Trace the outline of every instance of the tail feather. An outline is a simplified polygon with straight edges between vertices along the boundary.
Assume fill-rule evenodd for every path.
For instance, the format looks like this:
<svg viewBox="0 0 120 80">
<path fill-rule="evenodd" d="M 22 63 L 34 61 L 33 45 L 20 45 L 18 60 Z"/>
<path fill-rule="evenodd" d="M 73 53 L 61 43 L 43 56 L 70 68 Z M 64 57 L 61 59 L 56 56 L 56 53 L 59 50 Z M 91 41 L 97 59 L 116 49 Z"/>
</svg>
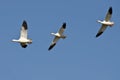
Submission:
<svg viewBox="0 0 120 80">
<path fill-rule="evenodd" d="M 65 39 L 67 37 L 64 35 L 60 38 Z"/>
</svg>

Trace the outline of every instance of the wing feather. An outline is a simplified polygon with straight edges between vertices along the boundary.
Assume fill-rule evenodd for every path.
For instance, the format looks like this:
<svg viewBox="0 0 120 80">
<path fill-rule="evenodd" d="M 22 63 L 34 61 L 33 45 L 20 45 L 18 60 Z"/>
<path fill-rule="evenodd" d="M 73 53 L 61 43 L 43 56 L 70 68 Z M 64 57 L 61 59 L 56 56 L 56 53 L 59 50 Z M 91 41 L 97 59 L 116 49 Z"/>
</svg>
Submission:
<svg viewBox="0 0 120 80">
<path fill-rule="evenodd" d="M 64 31 L 66 28 L 66 23 L 63 23 L 62 27 L 59 29 L 58 33 L 62 35 Z"/>
<path fill-rule="evenodd" d="M 21 28 L 21 32 L 20 37 L 25 38 L 27 38 L 27 31 L 28 27 L 27 26 L 27 22 L 25 21 L 24 20 Z"/>
<path fill-rule="evenodd" d="M 112 15 L 112 7 L 110 7 L 106 15 L 105 20 L 108 21 L 109 21 Z"/>
<path fill-rule="evenodd" d="M 49 48 L 47 49 L 50 50 L 55 46 L 57 42 L 60 38 L 56 36 L 52 42 Z"/>
<path fill-rule="evenodd" d="M 27 44 L 25 43 L 20 43 L 20 44 L 22 48 L 26 48 L 27 46 Z"/>
<path fill-rule="evenodd" d="M 99 30 L 96 36 L 97 37 L 98 37 L 104 32 L 107 27 L 106 25 L 102 25 L 102 26 Z"/>
</svg>

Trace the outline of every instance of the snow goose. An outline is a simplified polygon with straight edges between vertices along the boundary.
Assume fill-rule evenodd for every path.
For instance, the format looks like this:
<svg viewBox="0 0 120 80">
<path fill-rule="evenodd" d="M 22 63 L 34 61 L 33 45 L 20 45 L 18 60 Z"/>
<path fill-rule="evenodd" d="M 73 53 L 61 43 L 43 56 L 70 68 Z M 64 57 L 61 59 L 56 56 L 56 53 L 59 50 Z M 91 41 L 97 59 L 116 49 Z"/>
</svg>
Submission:
<svg viewBox="0 0 120 80">
<path fill-rule="evenodd" d="M 105 20 L 102 21 L 98 20 L 98 22 L 102 24 L 102 26 L 99 30 L 96 36 L 97 37 L 101 35 L 109 25 L 111 28 L 114 24 L 115 23 L 110 21 L 112 14 L 112 7 L 110 7 L 106 15 Z"/>
<path fill-rule="evenodd" d="M 28 30 L 27 22 L 24 20 L 22 24 L 20 35 L 20 38 L 18 40 L 14 39 L 11 41 L 16 42 L 21 43 L 19 44 L 23 47 L 21 48 L 26 48 L 27 46 L 27 44 L 31 44 L 32 42 L 32 40 L 27 38 L 27 28 Z"/>
<path fill-rule="evenodd" d="M 67 36 L 63 35 L 63 33 L 66 28 L 66 23 L 63 23 L 62 27 L 61 27 L 57 33 L 50 33 L 55 36 L 54 39 L 51 44 L 49 48 L 47 49 L 50 50 L 55 46 L 57 42 L 60 38 L 65 39 L 66 37 Z"/>
</svg>

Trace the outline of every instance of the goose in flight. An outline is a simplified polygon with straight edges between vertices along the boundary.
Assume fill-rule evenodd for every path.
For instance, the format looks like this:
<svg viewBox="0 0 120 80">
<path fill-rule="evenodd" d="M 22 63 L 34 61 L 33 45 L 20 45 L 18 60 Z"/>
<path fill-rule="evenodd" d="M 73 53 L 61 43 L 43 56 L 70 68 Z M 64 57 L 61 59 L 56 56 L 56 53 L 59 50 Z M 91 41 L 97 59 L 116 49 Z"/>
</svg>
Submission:
<svg viewBox="0 0 120 80">
<path fill-rule="evenodd" d="M 49 48 L 47 49 L 50 50 L 55 46 L 57 42 L 60 38 L 65 39 L 66 37 L 67 36 L 63 35 L 63 33 L 66 28 L 66 23 L 63 23 L 62 27 L 61 27 L 57 33 L 50 33 L 55 36 L 54 39 L 51 44 Z"/>
<path fill-rule="evenodd" d="M 97 34 L 96 37 L 99 37 L 105 30 L 108 26 L 112 27 L 114 24 L 115 23 L 110 21 L 113 11 L 112 13 L 112 7 L 110 7 L 106 15 L 105 20 L 102 21 L 98 20 L 98 22 L 102 24 L 102 25 Z"/>
<path fill-rule="evenodd" d="M 26 48 L 27 46 L 27 44 L 31 44 L 32 42 L 32 40 L 27 38 L 27 28 L 28 30 L 27 22 L 24 20 L 22 24 L 20 35 L 20 38 L 18 40 L 14 39 L 11 41 L 16 42 L 21 43 L 19 44 L 23 47 L 21 48 Z"/>
</svg>

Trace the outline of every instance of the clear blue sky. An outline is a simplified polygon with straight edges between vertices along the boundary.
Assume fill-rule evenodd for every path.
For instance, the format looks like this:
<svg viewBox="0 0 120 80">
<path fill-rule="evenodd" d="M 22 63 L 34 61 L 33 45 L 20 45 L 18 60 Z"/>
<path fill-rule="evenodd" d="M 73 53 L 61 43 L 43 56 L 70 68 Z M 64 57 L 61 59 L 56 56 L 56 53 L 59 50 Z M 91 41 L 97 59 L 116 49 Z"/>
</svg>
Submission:
<svg viewBox="0 0 120 80">
<path fill-rule="evenodd" d="M 0 60 L 0 80 L 120 80 L 120 4 L 120 0 L 58 0 L 60 1 L 54 0 L 1 0 L 0 3 Z M 33 44 L 29 45 L 26 49 L 21 48 L 20 44 L 11 42 L 12 39 L 18 39 L 19 37 L 20 30 L 23 20 L 27 20 L 29 31 L 28 29 L 29 37 L 33 39 Z M 113 14 L 111 20 L 115 22 L 115 24 L 112 28 L 108 27 L 104 33 L 100 37 L 96 38 L 95 37 L 101 25 L 95 21 L 99 19 L 103 20 L 110 6 L 114 7 L 113 8 Z M 63 22 L 67 22 L 67 27 L 65 33 L 68 37 L 64 40 L 61 39 L 51 51 L 47 51 L 49 46 L 54 37 L 50 33 L 55 32 L 60 28 Z"/>
</svg>

